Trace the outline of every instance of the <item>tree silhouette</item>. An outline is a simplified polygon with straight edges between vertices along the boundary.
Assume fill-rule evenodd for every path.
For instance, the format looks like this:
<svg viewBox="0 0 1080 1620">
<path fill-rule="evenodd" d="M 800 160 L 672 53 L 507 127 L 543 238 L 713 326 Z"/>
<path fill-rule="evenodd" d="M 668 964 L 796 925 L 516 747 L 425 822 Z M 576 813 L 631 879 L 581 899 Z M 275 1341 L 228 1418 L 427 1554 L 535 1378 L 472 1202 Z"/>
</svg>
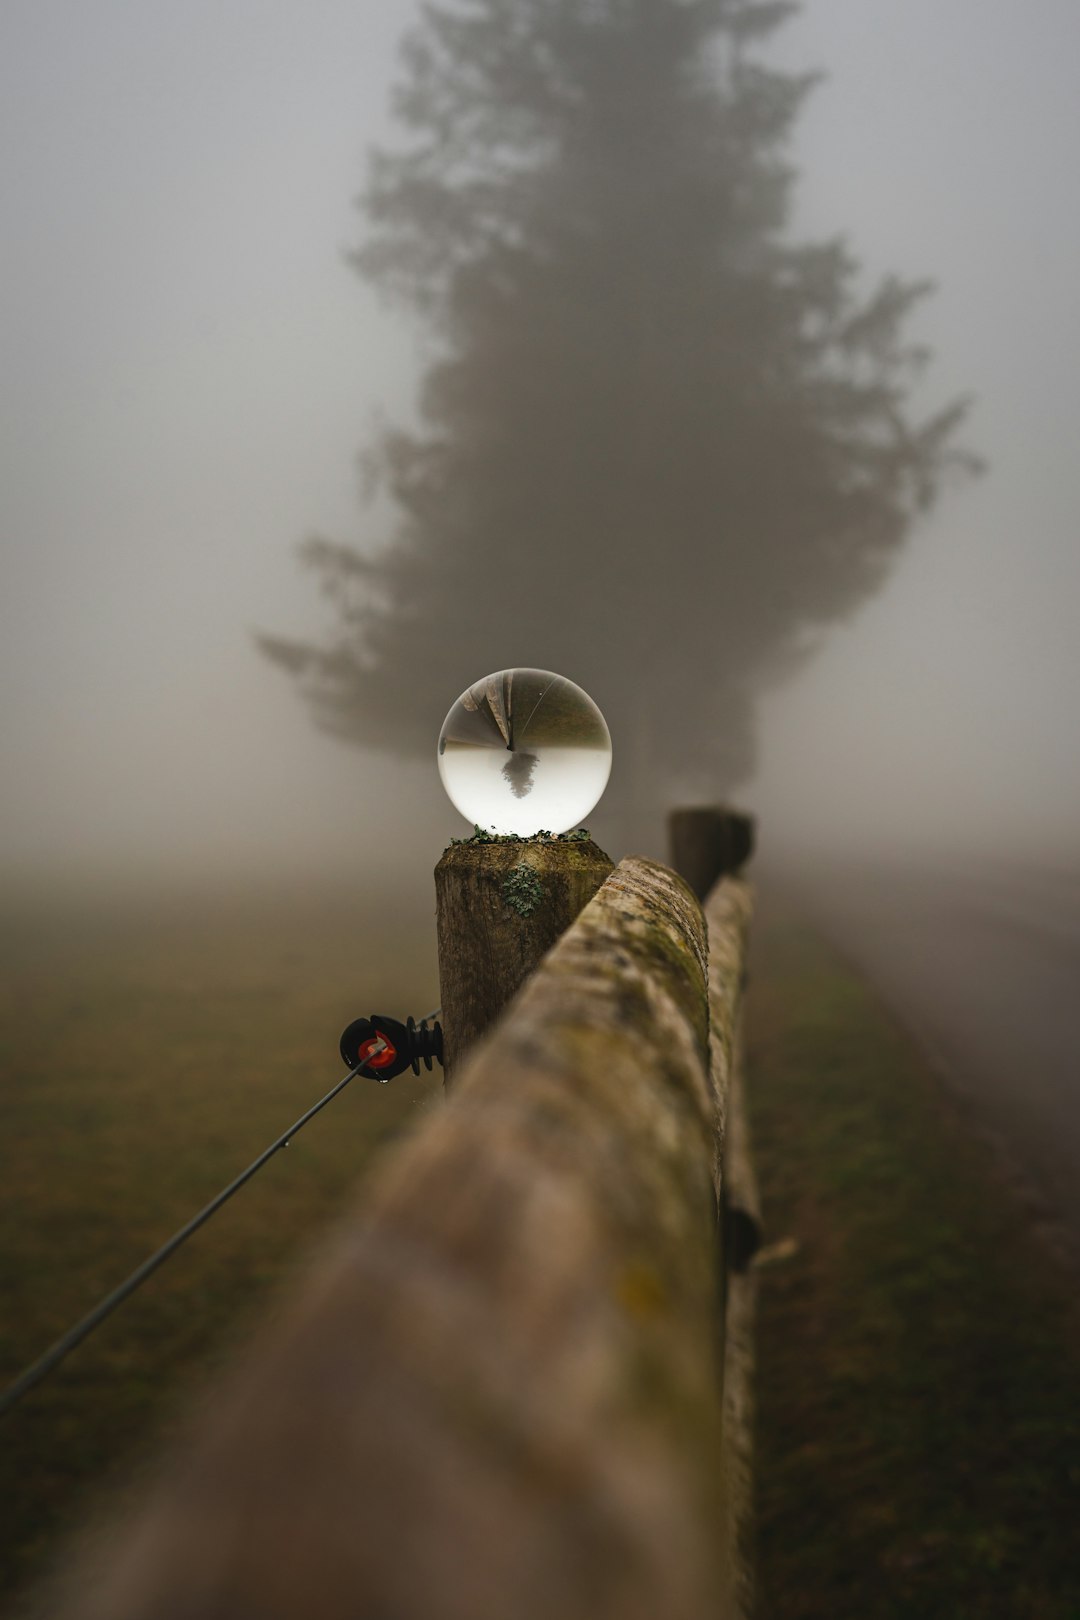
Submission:
<svg viewBox="0 0 1080 1620">
<path fill-rule="evenodd" d="M 909 393 L 927 353 L 906 339 L 907 316 L 928 287 L 888 278 L 868 300 L 856 294 L 856 265 L 841 240 L 794 245 L 785 233 L 793 176 L 783 154 L 796 115 L 815 78 L 771 71 L 754 49 L 795 8 L 778 0 L 461 0 L 429 5 L 405 42 L 395 110 L 406 135 L 400 150 L 373 155 L 365 204 L 370 233 L 355 259 L 361 274 L 420 314 L 437 345 L 422 385 L 420 431 L 387 431 L 368 452 L 368 469 L 390 492 L 401 517 L 389 544 L 376 555 L 320 538 L 304 548 L 335 608 L 324 645 L 266 636 L 263 650 L 298 676 L 320 726 L 359 743 L 404 753 L 431 750 L 443 713 L 462 688 L 490 671 L 519 664 L 556 669 L 589 689 L 607 715 L 616 745 L 615 790 L 642 812 L 677 794 L 723 792 L 752 768 L 752 696 L 764 678 L 805 656 L 821 627 L 846 615 L 880 584 L 913 519 L 932 502 L 948 466 L 971 460 L 953 446 L 963 403 L 913 421 Z"/>
</svg>

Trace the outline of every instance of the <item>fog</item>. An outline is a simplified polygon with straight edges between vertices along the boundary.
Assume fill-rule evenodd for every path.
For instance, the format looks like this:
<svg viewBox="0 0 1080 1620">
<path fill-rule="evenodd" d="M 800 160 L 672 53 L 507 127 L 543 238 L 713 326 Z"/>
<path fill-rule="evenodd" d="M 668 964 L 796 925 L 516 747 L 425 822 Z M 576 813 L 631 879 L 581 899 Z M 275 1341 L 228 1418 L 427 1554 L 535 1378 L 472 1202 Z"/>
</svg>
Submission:
<svg viewBox="0 0 1080 1620">
<path fill-rule="evenodd" d="M 433 725 L 430 762 L 367 754 L 317 733 L 299 696 L 254 646 L 259 630 L 319 638 L 328 614 L 294 548 L 314 531 L 370 547 L 392 533 L 389 502 L 361 509 L 356 456 L 378 419 L 414 421 L 417 384 L 433 353 L 424 325 L 378 300 L 345 260 L 365 232 L 355 205 L 370 143 L 396 140 L 388 95 L 408 7 L 385 0 L 143 6 L 131 0 L 9 0 L 0 18 L 0 214 L 4 267 L 0 333 L 4 778 L 2 869 L 9 884 L 219 883 L 225 875 L 347 880 L 393 861 L 423 884 L 446 839 L 467 829 L 438 789 Z M 811 0 L 764 52 L 786 68 L 827 70 L 796 124 L 795 236 L 847 235 L 868 288 L 885 273 L 935 277 L 939 290 L 912 316 L 913 335 L 933 348 L 922 410 L 970 392 L 977 402 L 961 436 L 988 461 L 987 476 L 950 487 L 899 553 L 884 588 L 848 622 L 820 631 L 816 655 L 761 699 L 756 772 L 735 793 L 760 815 L 767 848 L 961 851 L 1075 865 L 1080 779 L 1073 712 L 1079 681 L 1076 427 L 1080 403 L 1073 306 L 1080 275 L 1072 170 L 1080 129 L 1075 67 L 1080 21 L 1067 0 L 1045 0 L 1037 21 L 1018 2 Z M 618 777 L 594 826 L 620 852 Z M 616 758 L 633 743 L 612 724 Z"/>
<path fill-rule="evenodd" d="M 1080 406 L 1074 311 L 1080 256 L 1076 215 L 1067 203 L 1069 155 L 1080 133 L 1075 56 L 1080 19 L 1066 2 L 1041 6 L 1037 22 L 1019 3 L 868 5 L 811 2 L 783 40 L 786 53 L 827 66 L 829 79 L 809 104 L 799 132 L 799 222 L 843 221 L 868 263 L 933 275 L 940 290 L 920 311 L 920 330 L 936 352 L 935 371 L 945 390 L 967 389 L 976 397 L 970 433 L 988 463 L 988 476 L 959 493 L 915 531 L 889 585 L 851 627 L 838 630 L 804 679 L 772 697 L 764 709 L 765 763 L 754 795 L 779 833 L 795 842 L 802 831 L 830 844 L 964 851 L 1075 866 L 1080 842 L 1080 754 L 1073 715 L 1080 674 L 1074 607 L 1080 596 L 1080 484 L 1073 447 Z"/>
</svg>

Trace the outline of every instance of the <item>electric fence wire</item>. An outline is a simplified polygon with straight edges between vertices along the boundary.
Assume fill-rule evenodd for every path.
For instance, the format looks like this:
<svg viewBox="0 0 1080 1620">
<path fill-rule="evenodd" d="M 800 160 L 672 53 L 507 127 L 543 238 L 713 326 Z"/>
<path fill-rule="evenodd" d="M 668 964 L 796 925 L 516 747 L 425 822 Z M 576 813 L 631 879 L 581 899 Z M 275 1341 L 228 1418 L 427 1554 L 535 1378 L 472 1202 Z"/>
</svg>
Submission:
<svg viewBox="0 0 1080 1620">
<path fill-rule="evenodd" d="M 6 1416 L 23 1397 L 47 1376 L 80 1344 L 125 1301 L 238 1191 L 317 1114 L 339 1095 L 354 1078 L 364 1074 L 366 1063 L 388 1044 L 384 1041 L 368 1053 L 364 1063 L 358 1063 L 272 1143 L 242 1172 L 142 1263 L 116 1288 L 103 1298 L 94 1308 L 59 1339 L 0 1396 L 0 1417 Z M 441 1008 L 426 1015 L 424 1022 L 436 1020 Z"/>
</svg>

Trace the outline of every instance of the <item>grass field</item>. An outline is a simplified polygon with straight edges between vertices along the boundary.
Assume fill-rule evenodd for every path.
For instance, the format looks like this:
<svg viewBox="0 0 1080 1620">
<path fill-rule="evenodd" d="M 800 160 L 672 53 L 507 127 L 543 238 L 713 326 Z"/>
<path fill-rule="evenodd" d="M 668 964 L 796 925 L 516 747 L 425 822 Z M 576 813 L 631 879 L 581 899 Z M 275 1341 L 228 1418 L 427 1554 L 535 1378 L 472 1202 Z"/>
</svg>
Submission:
<svg viewBox="0 0 1080 1620">
<path fill-rule="evenodd" d="M 987 1151 L 864 984 L 790 915 L 765 907 L 756 924 L 748 1096 L 769 1241 L 793 1237 L 799 1246 L 789 1263 L 762 1270 L 758 1346 L 759 1620 L 1078 1620 L 1080 1607 L 1080 1324 L 1075 1279 L 1064 1274 L 1034 1239 Z"/>
<path fill-rule="evenodd" d="M 793 917 L 767 906 L 757 926 L 751 1008 L 749 1097 L 770 1239 L 796 1238 L 794 1258 L 762 1272 L 758 1373 L 761 1620 L 1077 1620 L 1080 1614 L 1077 1520 L 1080 1396 L 1078 1317 L 1062 1278 L 1024 1229 L 985 1156 L 916 1055 L 863 985 Z M 2 1207 L 0 1374 L 7 1382 L 338 1078 L 337 1034 L 358 1012 L 425 1013 L 437 1000 L 432 919 L 306 894 L 119 907 L 37 906 L 5 921 L 0 1019 Z M 375 1150 L 434 1102 L 439 1081 L 404 1077 L 387 1088 L 356 1082 L 4 1425 L 3 1602 L 47 1563 L 69 1528 L 138 1476 L 213 1367 L 245 1333 L 350 1194 Z"/>
<path fill-rule="evenodd" d="M 9 914 L 3 923 L 0 1016 L 0 1295 L 0 1377 L 5 1385 L 341 1076 L 337 1037 L 350 1018 L 373 1011 L 421 1016 L 438 1002 L 432 919 L 388 917 L 383 908 L 313 895 L 283 894 L 104 906 L 42 905 Z M 47 1563 L 64 1531 L 151 1455 L 202 1381 L 347 1199 L 375 1150 L 435 1099 L 439 1077 L 406 1075 L 387 1087 L 356 1081 L 3 1424 L 0 1604 Z"/>
</svg>

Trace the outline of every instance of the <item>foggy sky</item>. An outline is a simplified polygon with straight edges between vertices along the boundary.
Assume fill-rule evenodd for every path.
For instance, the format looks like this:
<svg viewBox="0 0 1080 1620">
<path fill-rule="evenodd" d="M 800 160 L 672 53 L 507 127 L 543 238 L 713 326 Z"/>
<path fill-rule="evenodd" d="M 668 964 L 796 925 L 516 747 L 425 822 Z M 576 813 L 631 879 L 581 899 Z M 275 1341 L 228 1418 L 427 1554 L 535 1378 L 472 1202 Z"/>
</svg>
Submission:
<svg viewBox="0 0 1080 1620">
<path fill-rule="evenodd" d="M 446 838 L 463 830 L 430 769 L 369 760 L 315 734 L 291 687 L 253 652 L 251 630 L 314 631 L 322 621 L 312 582 L 295 566 L 293 543 L 314 530 L 375 545 L 389 533 L 386 512 L 360 510 L 354 460 L 375 411 L 406 415 L 424 350 L 404 317 L 381 307 L 343 262 L 363 230 L 353 206 L 370 141 L 394 138 L 386 104 L 396 44 L 412 8 L 398 0 L 187 0 L 182 8 L 157 0 L 8 0 L 0 12 L 0 342 L 4 781 L 0 869 L 12 876 L 350 868 L 383 831 L 427 873 Z M 740 797 L 761 812 L 770 841 L 975 846 L 1055 861 L 1080 858 L 1080 750 L 1076 740 L 1080 374 L 1076 314 L 1080 269 L 1073 169 L 1080 144 L 1080 19 L 1072 0 L 811 0 L 769 53 L 785 66 L 828 70 L 799 124 L 796 236 L 846 233 L 868 274 L 934 275 L 940 291 L 914 318 L 911 333 L 935 347 L 925 405 L 971 390 L 979 400 L 964 437 L 991 462 L 987 477 L 950 495 L 912 541 L 886 592 L 828 639 L 814 665 L 765 701 L 761 773 Z"/>
</svg>

